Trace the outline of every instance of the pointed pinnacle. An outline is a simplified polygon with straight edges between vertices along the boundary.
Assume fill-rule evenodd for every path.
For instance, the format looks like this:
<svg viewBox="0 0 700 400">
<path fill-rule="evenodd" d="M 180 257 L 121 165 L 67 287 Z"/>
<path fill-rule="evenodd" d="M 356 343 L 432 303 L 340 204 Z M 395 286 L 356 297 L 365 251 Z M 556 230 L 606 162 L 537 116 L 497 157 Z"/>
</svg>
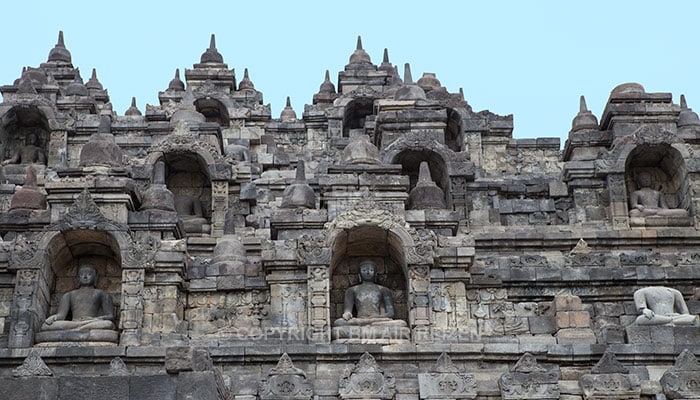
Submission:
<svg viewBox="0 0 700 400">
<path fill-rule="evenodd" d="M 59 30 L 58 41 L 56 45 L 56 46 L 61 47 L 65 47 L 64 40 L 64 35 L 62 29 L 60 32 Z"/>
<path fill-rule="evenodd" d="M 135 109 L 136 105 L 136 99 L 137 98 L 133 97 L 132 96 L 131 107 L 134 107 Z"/>
<path fill-rule="evenodd" d="M 93 68 L 92 71 L 91 78 L 89 79 L 97 80 L 96 68 Z"/>
<path fill-rule="evenodd" d="M 286 101 L 286 107 L 291 107 L 291 103 L 290 98 L 291 97 L 287 96 Z"/>
<path fill-rule="evenodd" d="M 330 76 L 328 68 L 325 72 L 325 77 L 324 81 L 329 82 L 330 82 Z"/>
<path fill-rule="evenodd" d="M 165 165 L 164 161 L 161 159 L 156 162 L 154 169 L 153 183 L 156 184 L 160 185 L 164 185 L 165 183 Z"/>
<path fill-rule="evenodd" d="M 681 94 L 680 99 L 680 103 L 681 109 L 685 110 L 688 109 L 688 108 L 685 96 L 684 94 Z"/>
<path fill-rule="evenodd" d="M 216 49 L 215 34 L 211 34 L 210 44 L 209 48 L 212 49 Z"/>
<path fill-rule="evenodd" d="M 175 78 L 178 79 L 180 79 L 180 73 L 179 68 L 176 68 L 175 74 Z"/>
<path fill-rule="evenodd" d="M 306 178 L 305 177 L 305 164 L 303 160 L 299 160 L 297 164 L 295 180 L 298 182 L 304 182 Z"/>
<path fill-rule="evenodd" d="M 389 63 L 388 49 L 386 48 L 384 48 L 383 59 L 383 63 Z"/>
<path fill-rule="evenodd" d="M 363 49 L 362 44 L 361 36 L 359 35 L 358 34 L 357 43 L 356 49 L 358 50 L 362 50 Z"/>
<path fill-rule="evenodd" d="M 421 183 L 431 183 L 433 182 L 431 174 L 429 167 L 429 164 L 425 161 L 424 161 L 420 163 L 419 168 L 419 177 L 418 182 Z"/>
<path fill-rule="evenodd" d="M 582 94 L 580 97 L 580 108 L 579 112 L 584 112 L 589 111 L 587 107 L 586 101 L 584 96 Z"/>
<path fill-rule="evenodd" d="M 248 68 L 245 68 L 244 71 L 244 79 L 249 79 L 249 77 Z"/>
<path fill-rule="evenodd" d="M 75 74 L 74 81 L 78 83 L 83 84 L 83 80 L 81 75 L 80 70 L 81 69 L 77 68 L 75 70 L 76 73 Z"/>
<path fill-rule="evenodd" d="M 407 84 L 412 84 L 413 82 L 411 73 L 410 64 L 409 63 L 405 63 L 404 79 L 404 83 Z"/>
</svg>

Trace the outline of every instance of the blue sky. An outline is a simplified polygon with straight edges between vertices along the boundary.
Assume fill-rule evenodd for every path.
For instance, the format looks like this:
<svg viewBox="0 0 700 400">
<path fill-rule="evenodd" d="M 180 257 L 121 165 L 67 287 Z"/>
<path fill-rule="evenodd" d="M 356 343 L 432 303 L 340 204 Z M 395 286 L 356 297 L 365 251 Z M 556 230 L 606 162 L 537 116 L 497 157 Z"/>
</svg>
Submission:
<svg viewBox="0 0 700 400">
<path fill-rule="evenodd" d="M 381 63 L 383 48 L 388 48 L 391 62 L 400 66 L 410 62 L 414 79 L 432 71 L 451 93 L 463 89 L 465 97 L 475 111 L 487 109 L 498 114 L 514 114 L 514 138 L 562 137 L 562 146 L 578 108 L 579 95 L 585 95 L 590 109 L 599 118 L 612 88 L 624 82 L 640 82 L 648 92 L 671 92 L 675 103 L 685 93 L 690 107 L 700 110 L 700 56 L 698 50 L 700 1 L 444 1 L 418 2 L 356 1 L 251 2 L 213 1 L 179 3 L 146 1 L 33 3 L 15 2 L 3 6 L 3 21 L 0 25 L 0 85 L 10 84 L 19 77 L 23 66 L 34 66 L 45 62 L 60 30 L 64 30 L 66 45 L 86 82 L 94 66 L 103 85 L 109 92 L 115 111 L 122 116 L 134 95 L 142 112 L 146 103 L 158 104 L 157 92 L 165 90 L 176 69 L 192 68 L 208 45 L 211 32 L 215 34 L 219 51 L 240 82 L 244 68 L 249 68 L 250 78 L 272 108 L 273 117 L 278 117 L 288 94 L 299 117 L 323 80 L 325 69 L 329 69 L 334 83 L 354 49 L 357 35 L 362 35 L 364 47 L 376 65 Z"/>
</svg>

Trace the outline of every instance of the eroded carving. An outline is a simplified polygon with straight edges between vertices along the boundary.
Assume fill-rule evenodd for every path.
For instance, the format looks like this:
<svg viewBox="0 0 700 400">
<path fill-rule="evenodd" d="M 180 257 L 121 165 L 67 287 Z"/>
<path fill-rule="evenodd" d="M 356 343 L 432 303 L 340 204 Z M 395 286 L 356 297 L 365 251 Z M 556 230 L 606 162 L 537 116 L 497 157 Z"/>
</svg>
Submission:
<svg viewBox="0 0 700 400">
<path fill-rule="evenodd" d="M 558 384 L 559 374 L 557 371 L 549 371 L 537 363 L 536 357 L 529 353 L 525 353 L 511 370 L 500 377 L 499 384 L 501 391 L 501 395 L 504 400 L 545 399 L 559 399 L 559 388 Z"/>
<path fill-rule="evenodd" d="M 421 399 L 472 399 L 476 398 L 477 392 L 477 382 L 474 374 L 466 374 L 459 370 L 452 362 L 451 358 L 444 351 L 438 358 L 436 364 L 429 373 L 424 373 L 418 374 L 419 387 Z"/>
<path fill-rule="evenodd" d="M 342 399 L 389 399 L 393 398 L 395 391 L 395 379 L 393 375 L 386 373 L 378 366 L 374 357 L 366 351 L 361 357 L 358 363 L 352 368 L 345 371 L 339 382 L 339 394 Z"/>
<path fill-rule="evenodd" d="M 266 378 L 261 381 L 259 385 L 259 395 L 262 400 L 272 399 L 287 400 L 303 400 L 312 398 L 313 390 L 311 382 L 307 380 L 306 373 L 302 370 L 294 366 L 291 359 L 287 353 L 283 353 L 278 362 L 277 366 L 270 369 Z"/>
</svg>

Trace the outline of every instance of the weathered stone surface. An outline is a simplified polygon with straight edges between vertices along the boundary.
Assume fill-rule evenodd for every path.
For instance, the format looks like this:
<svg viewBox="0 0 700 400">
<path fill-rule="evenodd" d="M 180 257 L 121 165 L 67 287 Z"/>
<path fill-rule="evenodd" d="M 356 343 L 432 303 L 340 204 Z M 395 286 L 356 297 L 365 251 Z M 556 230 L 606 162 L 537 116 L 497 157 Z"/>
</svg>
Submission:
<svg viewBox="0 0 700 400">
<path fill-rule="evenodd" d="M 211 371 L 189 371 L 178 374 L 177 383 L 176 400 L 219 400 L 219 393 L 218 395 L 215 373 Z"/>
<path fill-rule="evenodd" d="M 58 379 L 47 377 L 23 377 L 21 378 L 0 378 L 0 390 L 5 398 L 9 400 L 53 400 L 58 399 Z"/>
<path fill-rule="evenodd" d="M 340 397 L 344 399 L 389 399 L 393 398 L 395 391 L 395 379 L 393 375 L 385 372 L 378 366 L 374 358 L 368 353 L 364 353 L 356 365 L 350 370 L 345 372 L 338 383 Z"/>
<path fill-rule="evenodd" d="M 591 370 L 591 374 L 584 375 L 579 378 L 579 382 L 585 399 L 636 399 L 640 398 L 641 389 L 639 376 L 629 374 L 629 370 L 617 360 L 614 353 L 608 347 L 599 361 Z"/>
<path fill-rule="evenodd" d="M 700 364 L 693 353 L 688 349 L 684 349 L 676 359 L 674 366 L 664 373 L 660 380 L 664 393 L 668 399 L 696 399 L 700 398 L 700 387 L 697 382 L 700 377 Z"/>
<path fill-rule="evenodd" d="M 460 371 L 457 367 L 453 365 L 449 356 L 443 352 L 438 358 L 436 365 L 432 368 L 430 372 L 418 374 L 420 399 L 443 399 L 447 398 L 456 399 L 472 399 L 476 398 L 477 392 L 477 382 L 473 374 L 466 374 Z"/>
<path fill-rule="evenodd" d="M 276 367 L 270 369 L 266 378 L 261 381 L 259 387 L 259 395 L 261 399 L 300 400 L 311 399 L 313 392 L 312 383 L 307 380 L 306 373 L 302 370 L 294 366 L 290 357 L 285 352 L 281 357 Z"/>
<path fill-rule="evenodd" d="M 20 366 L 12 370 L 12 375 L 15 377 L 49 376 L 52 376 L 53 374 L 51 370 L 44 362 L 37 351 L 31 351 Z"/>
<path fill-rule="evenodd" d="M 511 369 L 500 377 L 499 383 L 502 399 L 559 399 L 559 388 L 558 384 L 559 374 L 557 371 L 549 371 L 538 364 L 534 356 L 529 353 L 525 353 Z"/>
<path fill-rule="evenodd" d="M 177 397 L 177 385 L 176 378 L 166 375 L 134 375 L 129 378 L 129 399 L 155 398 L 153 399 L 175 400 Z"/>
<path fill-rule="evenodd" d="M 112 400 L 129 400 L 129 377 L 106 376 L 104 377 L 92 377 L 89 379 L 82 377 L 62 377 L 58 378 L 59 388 L 58 400 L 66 400 L 80 398 L 88 398 Z"/>
</svg>

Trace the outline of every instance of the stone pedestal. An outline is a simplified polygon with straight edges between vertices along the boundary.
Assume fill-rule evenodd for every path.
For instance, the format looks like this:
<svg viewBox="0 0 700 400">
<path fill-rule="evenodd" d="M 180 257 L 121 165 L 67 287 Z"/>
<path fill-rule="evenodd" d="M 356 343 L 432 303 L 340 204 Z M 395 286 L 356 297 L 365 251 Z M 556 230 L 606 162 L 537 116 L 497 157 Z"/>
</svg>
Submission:
<svg viewBox="0 0 700 400">
<path fill-rule="evenodd" d="M 696 326 L 649 326 L 629 325 L 626 329 L 628 343 L 633 344 L 675 345 L 684 346 L 693 346 L 700 342 L 700 328 Z"/>
<path fill-rule="evenodd" d="M 347 326 L 333 327 L 331 333 L 332 340 L 338 343 L 366 343 L 389 344 L 404 343 L 410 340 L 411 330 L 405 326 L 371 326 Z"/>
<path fill-rule="evenodd" d="M 119 339 L 119 334 L 116 330 L 96 329 L 90 330 L 51 331 L 38 332 L 35 336 L 35 342 L 44 346 L 49 346 L 69 344 L 76 345 L 88 345 L 93 344 L 102 345 L 117 344 Z"/>
</svg>

